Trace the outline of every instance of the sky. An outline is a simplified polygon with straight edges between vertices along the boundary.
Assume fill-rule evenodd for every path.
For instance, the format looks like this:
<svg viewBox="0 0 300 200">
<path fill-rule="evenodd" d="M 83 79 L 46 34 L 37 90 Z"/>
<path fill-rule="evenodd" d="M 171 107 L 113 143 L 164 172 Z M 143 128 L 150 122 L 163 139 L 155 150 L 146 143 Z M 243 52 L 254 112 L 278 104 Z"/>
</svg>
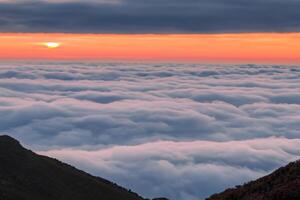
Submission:
<svg viewBox="0 0 300 200">
<path fill-rule="evenodd" d="M 300 46 L 300 15 L 298 11 L 300 0 L 255 0 L 251 1 L 243 0 L 188 0 L 184 1 L 170 0 L 87 0 L 83 1 L 73 0 L 0 0 L 0 59 L 29 59 L 72 60 L 76 59 L 111 60 L 171 60 L 213 62 L 237 62 L 300 63 L 300 56 L 296 53 Z M 60 43 L 59 47 L 50 49 L 42 44 L 46 42 L 53 42 Z"/>
<path fill-rule="evenodd" d="M 1 45 L 0 54 L 0 59 L 23 59 L 27 60 L 34 59 L 71 60 L 136 60 L 159 61 L 167 60 L 172 61 L 195 61 L 220 63 L 225 62 L 246 62 L 251 63 L 255 62 L 266 63 L 300 63 L 300 54 L 298 53 L 300 48 L 300 33 L 280 34 L 269 34 L 264 33 L 250 34 L 179 34 L 158 35 L 148 34 L 129 35 L 107 34 L 40 34 L 30 34 L 10 33 L 8 34 L 0 34 Z M 51 41 L 57 42 L 57 47 L 47 46 Z"/>
</svg>

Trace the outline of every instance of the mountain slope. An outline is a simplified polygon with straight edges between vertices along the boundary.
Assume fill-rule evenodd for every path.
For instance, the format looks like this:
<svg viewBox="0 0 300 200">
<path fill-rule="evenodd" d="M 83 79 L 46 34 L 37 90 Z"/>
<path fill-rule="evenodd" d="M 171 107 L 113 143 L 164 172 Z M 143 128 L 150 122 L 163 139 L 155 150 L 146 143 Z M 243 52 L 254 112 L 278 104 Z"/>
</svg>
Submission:
<svg viewBox="0 0 300 200">
<path fill-rule="evenodd" d="M 229 189 L 219 194 L 214 195 L 206 200 L 300 200 L 300 161 L 295 162 L 291 163 L 285 167 L 280 168 L 271 174 L 255 181 L 253 181 L 242 186 L 238 186 L 234 189 Z"/>
<path fill-rule="evenodd" d="M 8 136 L 0 136 L 0 199 L 3 200 L 84 200 L 143 200 L 143 198 L 104 179 L 92 176 L 71 166 L 54 159 L 47 157 L 38 155 L 24 148 L 14 139 Z"/>
</svg>

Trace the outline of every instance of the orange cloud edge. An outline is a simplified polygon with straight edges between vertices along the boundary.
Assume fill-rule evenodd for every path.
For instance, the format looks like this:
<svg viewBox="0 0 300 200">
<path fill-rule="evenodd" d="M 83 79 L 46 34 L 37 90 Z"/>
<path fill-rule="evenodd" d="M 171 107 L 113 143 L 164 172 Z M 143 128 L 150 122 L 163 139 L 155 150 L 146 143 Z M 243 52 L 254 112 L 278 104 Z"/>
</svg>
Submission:
<svg viewBox="0 0 300 200">
<path fill-rule="evenodd" d="M 126 60 L 138 61 L 142 60 L 149 61 L 180 61 L 203 62 L 254 62 L 283 63 L 300 63 L 300 33 L 251 33 L 229 34 L 88 34 L 38 33 L 0 33 L 0 59 L 5 60 L 33 60 L 37 59 L 58 60 Z M 53 42 L 61 44 L 56 48 L 47 48 L 44 44 L 48 42 Z"/>
</svg>

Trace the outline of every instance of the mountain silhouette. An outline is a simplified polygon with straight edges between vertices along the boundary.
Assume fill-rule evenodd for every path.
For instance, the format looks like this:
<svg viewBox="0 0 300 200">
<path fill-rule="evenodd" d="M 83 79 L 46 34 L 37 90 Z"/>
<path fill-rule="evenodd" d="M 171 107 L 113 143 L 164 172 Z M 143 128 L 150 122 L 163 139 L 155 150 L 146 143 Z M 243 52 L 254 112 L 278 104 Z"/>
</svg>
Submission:
<svg viewBox="0 0 300 200">
<path fill-rule="evenodd" d="M 236 188 L 228 189 L 221 193 L 213 195 L 206 200 L 300 200 L 300 161 L 295 162 L 291 163 L 284 167 L 280 168 L 271 174 L 255 181 L 250 182 L 242 186 L 236 186 Z"/>
<path fill-rule="evenodd" d="M 33 152 L 22 147 L 18 141 L 8 136 L 0 136 L 0 200 L 143 200 L 143 198 L 132 192 L 102 178 L 92 176 L 71 166 L 54 159 L 44 156 L 37 155 Z"/>
</svg>

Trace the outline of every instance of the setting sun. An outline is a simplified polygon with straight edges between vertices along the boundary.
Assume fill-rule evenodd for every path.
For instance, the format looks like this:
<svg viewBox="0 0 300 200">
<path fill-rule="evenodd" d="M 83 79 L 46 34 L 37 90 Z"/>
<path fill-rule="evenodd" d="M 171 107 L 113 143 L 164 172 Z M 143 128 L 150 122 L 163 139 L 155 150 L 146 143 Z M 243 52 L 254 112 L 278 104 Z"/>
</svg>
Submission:
<svg viewBox="0 0 300 200">
<path fill-rule="evenodd" d="M 300 47 L 300 33 L 287 33 L 277 34 L 273 33 L 231 34 L 174 34 L 170 35 L 162 34 L 141 34 L 139 35 L 113 34 L 31 34 L 1 33 L 0 36 L 1 45 L 0 52 L 0 59 L 70 59 L 83 60 L 81 59 L 104 60 L 175 60 L 186 61 L 217 62 L 233 62 L 294 63 L 300 63 L 299 51 Z"/>
<path fill-rule="evenodd" d="M 60 47 L 61 44 L 56 42 L 45 42 L 47 43 L 42 43 L 48 48 L 56 48 Z"/>
</svg>

